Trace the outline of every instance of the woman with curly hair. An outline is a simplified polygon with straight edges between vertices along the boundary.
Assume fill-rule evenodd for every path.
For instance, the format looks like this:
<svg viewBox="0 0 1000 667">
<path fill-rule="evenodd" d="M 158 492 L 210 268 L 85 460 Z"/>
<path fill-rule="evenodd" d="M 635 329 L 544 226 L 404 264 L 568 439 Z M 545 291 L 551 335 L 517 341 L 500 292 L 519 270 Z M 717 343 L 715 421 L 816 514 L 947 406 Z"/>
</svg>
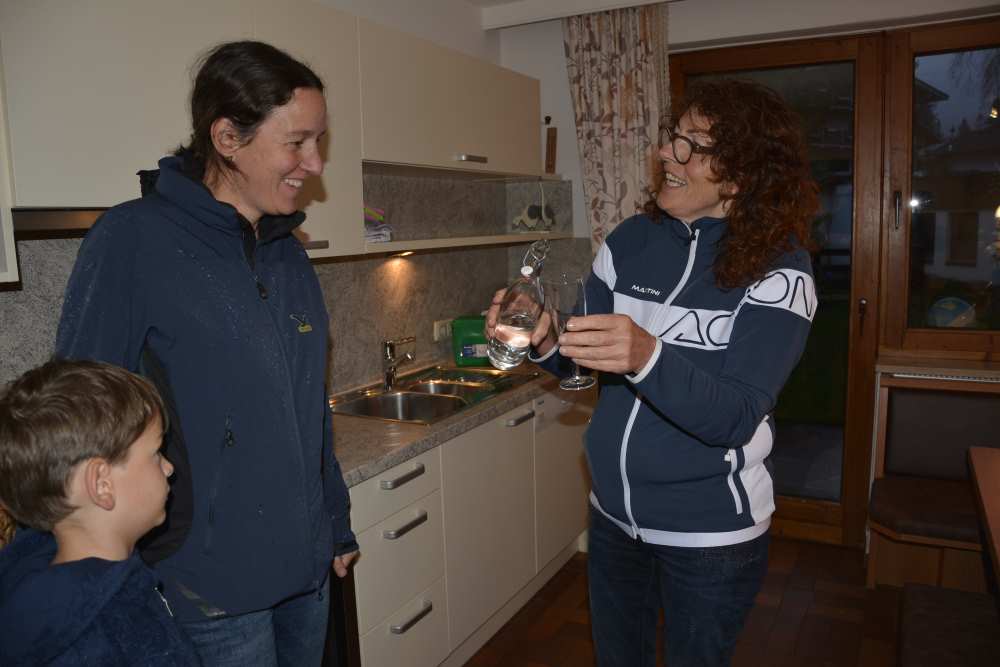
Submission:
<svg viewBox="0 0 1000 667">
<path fill-rule="evenodd" d="M 600 371 L 601 394 L 585 439 L 592 480 L 588 570 L 592 626 L 598 665 L 654 666 L 658 612 L 664 610 L 666 663 L 672 666 L 727 665 L 767 569 L 768 530 L 774 507 L 772 480 L 767 460 L 776 433 L 772 413 L 780 391 L 801 356 L 816 307 L 807 233 L 818 202 L 796 116 L 776 93 L 755 83 L 723 81 L 698 86 L 680 106 L 676 124 L 661 131 L 662 185 L 645 212 L 621 223 L 598 250 L 587 284 L 588 315 L 570 318 L 566 332 L 556 340 L 544 321 L 534 332 L 532 359 L 556 374 L 567 374 L 569 361 Z M 489 326 L 495 322 L 496 306 L 488 315 Z"/>
</svg>

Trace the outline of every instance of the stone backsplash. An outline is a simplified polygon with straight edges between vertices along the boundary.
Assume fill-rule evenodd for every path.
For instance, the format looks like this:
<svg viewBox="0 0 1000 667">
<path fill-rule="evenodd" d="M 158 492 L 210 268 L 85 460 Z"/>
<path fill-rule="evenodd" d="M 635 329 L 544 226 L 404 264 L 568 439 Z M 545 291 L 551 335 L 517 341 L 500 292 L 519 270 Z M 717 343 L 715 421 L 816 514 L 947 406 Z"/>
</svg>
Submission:
<svg viewBox="0 0 1000 667">
<path fill-rule="evenodd" d="M 526 245 L 503 245 L 422 251 L 407 257 L 363 256 L 316 262 L 316 267 L 331 319 L 330 390 L 339 391 L 378 380 L 380 373 L 380 340 L 416 335 L 416 364 L 447 360 L 451 357 L 450 341 L 432 342 L 433 321 L 479 312 L 487 306 L 493 292 L 515 276 Z M 511 182 L 437 178 L 379 173 L 364 176 L 365 202 L 385 209 L 387 218 L 402 239 L 511 233 L 513 221 L 533 204 L 541 205 L 539 182 Z M 0 386 L 51 356 L 66 283 L 81 242 L 78 238 L 17 241 L 22 283 L 18 286 L 0 286 Z M 572 231 L 569 182 L 544 181 L 541 185 L 557 231 Z M 549 262 L 576 266 L 585 271 L 590 262 L 589 239 L 571 239 L 554 242 Z"/>
</svg>

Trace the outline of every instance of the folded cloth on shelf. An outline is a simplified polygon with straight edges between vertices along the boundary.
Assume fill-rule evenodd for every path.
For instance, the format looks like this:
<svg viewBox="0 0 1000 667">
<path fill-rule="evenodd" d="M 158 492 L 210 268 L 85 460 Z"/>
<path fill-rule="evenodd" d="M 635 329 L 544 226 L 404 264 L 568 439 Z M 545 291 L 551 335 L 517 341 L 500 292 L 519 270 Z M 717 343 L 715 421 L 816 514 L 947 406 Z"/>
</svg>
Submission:
<svg viewBox="0 0 1000 667">
<path fill-rule="evenodd" d="M 366 221 L 365 226 L 365 240 L 368 242 L 386 242 L 391 241 L 392 231 L 391 226 L 386 223 L 373 224 Z"/>
</svg>

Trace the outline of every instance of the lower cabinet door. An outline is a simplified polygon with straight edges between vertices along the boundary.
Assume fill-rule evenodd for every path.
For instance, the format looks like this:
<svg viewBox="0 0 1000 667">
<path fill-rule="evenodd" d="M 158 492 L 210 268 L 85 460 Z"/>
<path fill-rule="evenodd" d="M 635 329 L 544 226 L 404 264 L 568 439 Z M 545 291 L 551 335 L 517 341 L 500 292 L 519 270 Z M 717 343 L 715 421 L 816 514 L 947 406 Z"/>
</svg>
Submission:
<svg viewBox="0 0 1000 667">
<path fill-rule="evenodd" d="M 359 633 L 363 634 L 381 622 L 403 604 L 442 576 L 444 572 L 441 497 L 441 491 L 437 490 L 357 535 L 361 554 L 354 569 Z"/>
<path fill-rule="evenodd" d="M 442 454 L 442 480 L 447 583 L 452 651 L 458 646 L 523 587 L 533 577 L 535 561 L 533 477 L 531 444 L 533 411 L 526 405 L 444 443 Z"/>
<path fill-rule="evenodd" d="M 360 638 L 361 659 L 363 667 L 429 667 L 439 665 L 447 656 L 449 652 L 447 613 L 444 577 L 419 594 L 387 619 Z"/>
</svg>

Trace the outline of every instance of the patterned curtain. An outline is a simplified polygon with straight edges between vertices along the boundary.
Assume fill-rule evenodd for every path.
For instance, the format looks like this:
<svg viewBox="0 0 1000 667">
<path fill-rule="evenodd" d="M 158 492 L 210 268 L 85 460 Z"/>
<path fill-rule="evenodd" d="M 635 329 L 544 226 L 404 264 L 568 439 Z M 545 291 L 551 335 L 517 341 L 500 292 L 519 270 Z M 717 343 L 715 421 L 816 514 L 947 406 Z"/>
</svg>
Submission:
<svg viewBox="0 0 1000 667">
<path fill-rule="evenodd" d="M 667 58 L 667 4 L 663 3 L 570 17 L 562 21 L 569 82 L 573 101 L 586 207 L 591 227 L 592 247 L 595 252 L 607 234 L 623 220 L 641 210 L 657 181 L 656 157 L 658 126 L 669 105 Z"/>
</svg>

